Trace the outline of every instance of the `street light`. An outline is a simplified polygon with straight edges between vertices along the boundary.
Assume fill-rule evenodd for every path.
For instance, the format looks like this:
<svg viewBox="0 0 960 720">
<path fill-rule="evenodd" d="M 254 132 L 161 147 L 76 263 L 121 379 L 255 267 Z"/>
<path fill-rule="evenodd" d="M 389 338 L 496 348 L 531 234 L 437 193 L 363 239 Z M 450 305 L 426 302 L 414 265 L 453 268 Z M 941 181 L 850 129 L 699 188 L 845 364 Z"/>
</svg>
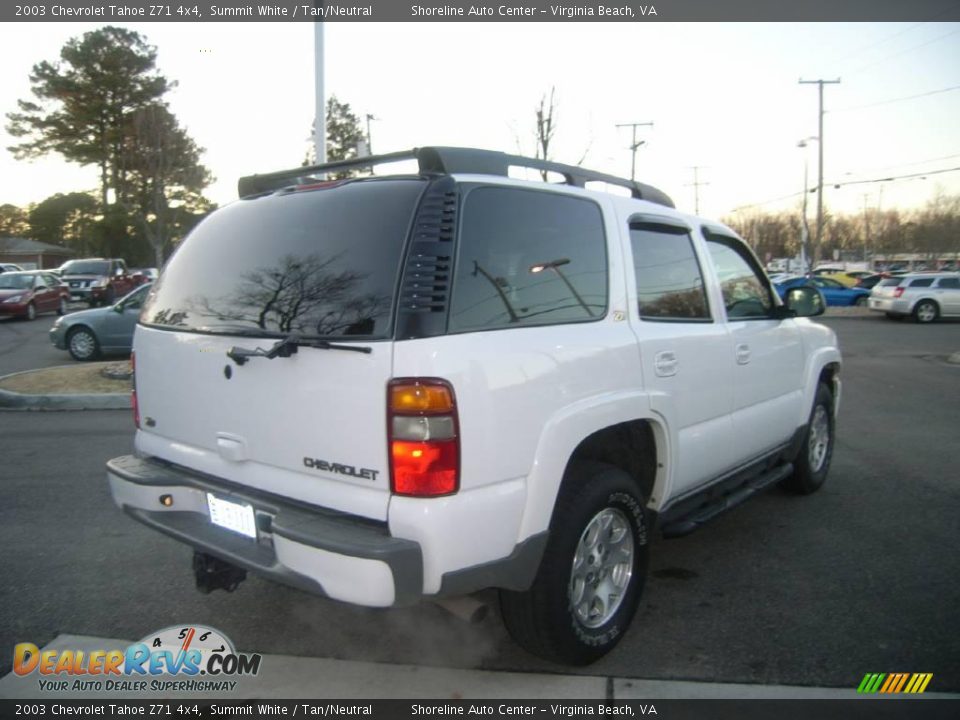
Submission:
<svg viewBox="0 0 960 720">
<path fill-rule="evenodd" d="M 801 268 L 802 274 L 808 275 L 811 268 L 807 269 L 807 248 L 810 234 L 807 213 L 807 197 L 809 193 L 808 184 L 808 154 L 804 151 L 804 168 L 803 191 L 802 218 L 801 245 Z M 797 147 L 805 150 L 810 141 L 819 141 L 818 136 L 810 136 L 797 142 Z"/>
</svg>

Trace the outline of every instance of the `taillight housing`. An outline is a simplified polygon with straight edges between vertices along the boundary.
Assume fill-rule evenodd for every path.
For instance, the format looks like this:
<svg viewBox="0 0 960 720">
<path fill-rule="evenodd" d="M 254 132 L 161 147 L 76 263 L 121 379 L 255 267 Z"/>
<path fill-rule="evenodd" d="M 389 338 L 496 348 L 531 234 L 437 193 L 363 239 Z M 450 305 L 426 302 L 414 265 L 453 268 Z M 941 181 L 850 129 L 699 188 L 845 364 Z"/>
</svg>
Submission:
<svg viewBox="0 0 960 720">
<path fill-rule="evenodd" d="M 456 493 L 459 488 L 459 458 L 460 452 L 457 408 L 452 386 L 446 381 L 434 378 L 399 378 L 389 382 L 387 399 L 391 489 L 394 494 L 415 497 L 437 497 Z"/>
<path fill-rule="evenodd" d="M 136 387 L 136 366 L 135 353 L 132 352 L 130 360 L 132 373 L 131 378 L 132 382 L 131 399 L 131 406 L 133 413 L 135 425 L 137 429 L 140 429 L 140 417 L 137 394 Z"/>
<path fill-rule="evenodd" d="M 895 298 L 899 298 L 903 296 L 905 289 L 905 288 L 901 286 L 894 288 L 893 297 Z"/>
</svg>

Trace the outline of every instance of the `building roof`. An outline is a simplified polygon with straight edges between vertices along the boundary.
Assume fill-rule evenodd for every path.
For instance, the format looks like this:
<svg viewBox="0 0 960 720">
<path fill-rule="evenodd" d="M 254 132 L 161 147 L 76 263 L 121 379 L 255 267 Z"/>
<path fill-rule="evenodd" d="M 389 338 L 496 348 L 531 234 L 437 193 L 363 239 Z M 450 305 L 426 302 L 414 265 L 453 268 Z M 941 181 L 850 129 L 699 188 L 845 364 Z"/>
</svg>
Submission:
<svg viewBox="0 0 960 720">
<path fill-rule="evenodd" d="M 0 252 L 5 253 L 39 254 L 42 253 L 54 253 L 64 255 L 73 255 L 77 253 L 73 249 L 65 247 L 42 242 L 27 238 L 5 237 L 0 237 Z"/>
</svg>

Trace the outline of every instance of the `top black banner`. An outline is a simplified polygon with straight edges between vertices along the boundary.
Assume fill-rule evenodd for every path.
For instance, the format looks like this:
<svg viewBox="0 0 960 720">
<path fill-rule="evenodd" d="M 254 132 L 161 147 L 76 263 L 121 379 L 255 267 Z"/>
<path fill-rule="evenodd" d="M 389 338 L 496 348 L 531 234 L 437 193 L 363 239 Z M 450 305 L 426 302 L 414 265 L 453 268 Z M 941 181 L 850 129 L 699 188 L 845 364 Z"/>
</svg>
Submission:
<svg viewBox="0 0 960 720">
<path fill-rule="evenodd" d="M 231 0 L 173 3 L 145 2 L 141 0 L 29 0 L 21 4 L 3 4 L 0 8 L 0 20 L 101 23 L 134 22 L 307 22 L 368 21 L 391 22 L 650 22 L 681 21 L 735 22 L 906 21 L 960 21 L 960 2 L 953 0 L 643 0 L 612 0 L 608 2 L 557 0 L 509 0 L 490 3 L 422 0 L 364 0 L 350 1 L 270 0 L 260 3 Z"/>
</svg>

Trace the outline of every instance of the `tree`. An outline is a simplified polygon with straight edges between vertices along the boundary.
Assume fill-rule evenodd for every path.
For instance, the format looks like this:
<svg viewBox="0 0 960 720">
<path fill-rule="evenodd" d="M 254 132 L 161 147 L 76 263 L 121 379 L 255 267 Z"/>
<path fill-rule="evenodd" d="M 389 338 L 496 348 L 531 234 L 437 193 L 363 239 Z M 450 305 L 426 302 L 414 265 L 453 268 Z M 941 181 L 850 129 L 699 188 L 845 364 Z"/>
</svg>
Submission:
<svg viewBox="0 0 960 720">
<path fill-rule="evenodd" d="M 51 244 L 68 246 L 77 250 L 83 256 L 97 251 L 91 245 L 91 230 L 98 220 L 99 206 L 95 197 L 87 193 L 74 192 L 67 194 L 56 193 L 30 208 L 29 215 L 30 234 L 34 239 Z"/>
<path fill-rule="evenodd" d="M 6 237 L 10 236 L 21 237 L 25 236 L 29 231 L 26 212 L 22 209 L 12 204 L 4 204 L 0 206 L 0 237 Z"/>
<path fill-rule="evenodd" d="M 551 86 L 548 104 L 546 94 L 542 95 L 536 111 L 536 142 L 535 157 L 544 160 L 550 160 L 550 144 L 556 132 L 555 113 L 556 115 L 555 87 Z M 548 176 L 546 171 L 541 171 L 542 178 L 545 182 Z"/>
<path fill-rule="evenodd" d="M 200 163 L 201 148 L 191 139 L 165 104 L 156 103 L 136 110 L 129 115 L 121 163 L 129 186 L 122 203 L 153 250 L 156 267 L 161 267 L 172 239 L 182 231 L 185 222 L 189 222 L 196 212 L 207 212 L 211 205 L 202 195 L 203 190 L 213 180 L 209 170 Z"/>
<path fill-rule="evenodd" d="M 331 162 L 356 158 L 361 144 L 366 142 L 366 137 L 363 131 L 359 117 L 354 113 L 348 103 L 342 103 L 332 94 L 326 103 L 326 161 Z M 316 154 L 312 139 L 303 164 L 311 165 L 316 163 Z M 331 179 L 340 179 L 357 176 L 358 170 L 346 170 L 331 175 Z M 312 129 L 311 138 L 315 137 L 315 120 Z"/>
<path fill-rule="evenodd" d="M 109 191 L 113 189 L 118 200 L 122 198 L 125 187 L 124 169 L 120 161 L 129 114 L 154 102 L 174 86 L 156 71 L 156 49 L 137 33 L 122 28 L 107 26 L 69 40 L 61 50 L 59 63 L 44 61 L 34 65 L 30 77 L 34 99 L 18 101 L 19 112 L 9 113 L 7 131 L 24 141 L 8 148 L 17 159 L 28 159 L 58 153 L 68 161 L 84 166 L 93 164 L 99 166 L 101 203 L 104 209 L 109 205 Z"/>
</svg>

